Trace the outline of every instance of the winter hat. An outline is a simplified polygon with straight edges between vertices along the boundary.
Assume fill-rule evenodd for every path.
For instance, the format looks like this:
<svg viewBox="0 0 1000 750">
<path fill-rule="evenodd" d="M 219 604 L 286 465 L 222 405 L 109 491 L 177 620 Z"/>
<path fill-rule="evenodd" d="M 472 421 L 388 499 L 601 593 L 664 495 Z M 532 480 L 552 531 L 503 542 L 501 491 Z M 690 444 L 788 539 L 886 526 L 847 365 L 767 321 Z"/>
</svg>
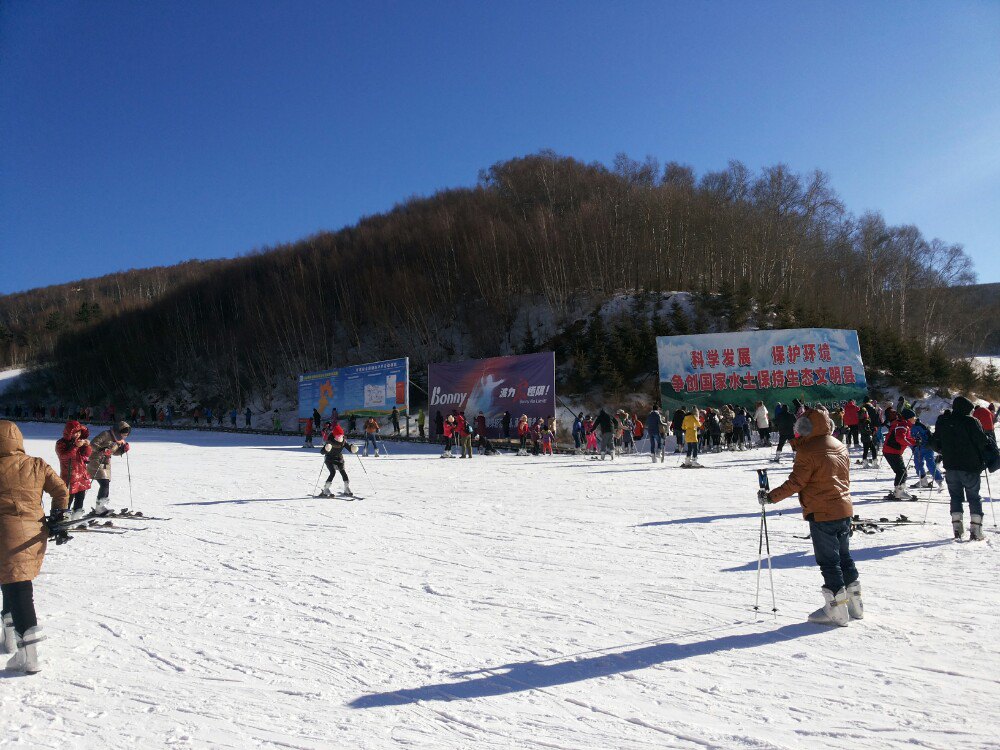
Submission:
<svg viewBox="0 0 1000 750">
<path fill-rule="evenodd" d="M 117 426 L 117 432 L 120 434 L 126 434 L 130 432 L 130 425 L 125 421 L 120 421 Z"/>
<path fill-rule="evenodd" d="M 917 417 L 915 413 L 912 409 L 904 408 L 900 413 L 900 415 L 903 420 L 906 420 Z"/>
</svg>

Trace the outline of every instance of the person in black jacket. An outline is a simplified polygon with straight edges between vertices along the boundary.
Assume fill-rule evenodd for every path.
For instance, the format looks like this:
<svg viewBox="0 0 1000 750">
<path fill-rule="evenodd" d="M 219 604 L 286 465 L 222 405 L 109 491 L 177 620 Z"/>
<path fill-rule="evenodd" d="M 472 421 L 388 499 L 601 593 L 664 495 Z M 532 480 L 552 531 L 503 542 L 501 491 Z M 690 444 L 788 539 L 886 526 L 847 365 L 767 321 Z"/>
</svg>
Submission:
<svg viewBox="0 0 1000 750">
<path fill-rule="evenodd" d="M 681 453 L 684 449 L 684 432 L 682 426 L 686 414 L 683 408 L 677 408 L 673 414 L 671 421 L 670 428 L 675 438 L 676 444 L 674 453 Z"/>
<path fill-rule="evenodd" d="M 794 436 L 794 429 L 796 418 L 785 405 L 778 403 L 775 408 L 775 417 L 773 421 L 773 425 L 777 430 L 779 435 L 775 457 L 771 460 L 776 463 L 779 463 L 782 450 L 786 442 L 791 440 Z"/>
<path fill-rule="evenodd" d="M 325 465 L 330 473 L 324 485 L 321 493 L 322 497 L 332 497 L 331 484 L 337 472 L 341 474 L 344 485 L 342 495 L 346 497 L 354 497 L 350 487 L 343 454 L 345 449 L 352 453 L 357 453 L 357 448 L 351 444 L 346 442 L 344 431 L 338 423 L 333 423 L 332 429 L 327 435 L 322 450 Z"/>
<path fill-rule="evenodd" d="M 614 457 L 614 446 L 613 442 L 614 428 L 614 424 L 611 417 L 602 406 L 594 422 L 590 431 L 599 434 L 601 454 L 601 460 L 604 460 L 606 454 L 610 454 L 613 461 Z"/>
<path fill-rule="evenodd" d="M 980 494 L 981 473 L 986 465 L 990 447 L 981 425 L 971 414 L 975 405 L 968 399 L 959 395 L 953 401 L 951 414 L 942 414 L 938 419 L 930 442 L 933 449 L 941 454 L 946 473 L 945 477 L 951 499 L 951 515 L 955 539 L 961 539 L 964 533 L 963 520 L 963 501 L 967 499 L 970 510 L 970 539 L 982 541 L 982 504 Z"/>
</svg>

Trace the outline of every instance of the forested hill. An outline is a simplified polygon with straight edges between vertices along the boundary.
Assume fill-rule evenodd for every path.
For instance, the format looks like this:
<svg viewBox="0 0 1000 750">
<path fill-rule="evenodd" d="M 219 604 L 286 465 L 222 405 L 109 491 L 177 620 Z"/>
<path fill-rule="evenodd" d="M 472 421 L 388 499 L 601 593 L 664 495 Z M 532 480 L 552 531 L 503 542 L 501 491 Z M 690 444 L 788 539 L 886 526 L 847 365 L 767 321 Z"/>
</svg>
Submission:
<svg viewBox="0 0 1000 750">
<path fill-rule="evenodd" d="M 888 226 L 879 214 L 849 215 L 823 173 L 795 174 L 782 164 L 754 173 L 739 163 L 697 177 L 688 166 L 618 158 L 613 166 L 583 163 L 546 152 L 497 164 L 482 172 L 477 185 L 412 200 L 344 229 L 238 259 L 115 275 L 114 305 L 99 299 L 100 316 L 86 316 L 82 301 L 58 287 L 0 299 L 0 354 L 9 365 L 28 357 L 46 365 L 44 387 L 62 398 L 96 402 L 185 389 L 199 397 L 236 403 L 271 393 L 302 371 L 391 356 L 410 355 L 415 372 L 427 362 L 557 346 L 566 364 L 560 375 L 575 388 L 610 380 L 623 387 L 656 368 L 651 334 L 724 328 L 817 325 L 860 329 L 867 364 L 911 380 L 944 382 L 956 376 L 947 356 L 961 343 L 976 309 L 950 288 L 976 281 L 970 261 L 960 246 L 924 238 L 915 226 Z M 605 337 L 588 314 L 618 293 L 645 300 L 667 290 L 691 291 L 692 306 L 656 309 L 650 319 L 622 314 Z M 25 350 L 21 341 L 39 332 L 47 332 Z"/>
</svg>

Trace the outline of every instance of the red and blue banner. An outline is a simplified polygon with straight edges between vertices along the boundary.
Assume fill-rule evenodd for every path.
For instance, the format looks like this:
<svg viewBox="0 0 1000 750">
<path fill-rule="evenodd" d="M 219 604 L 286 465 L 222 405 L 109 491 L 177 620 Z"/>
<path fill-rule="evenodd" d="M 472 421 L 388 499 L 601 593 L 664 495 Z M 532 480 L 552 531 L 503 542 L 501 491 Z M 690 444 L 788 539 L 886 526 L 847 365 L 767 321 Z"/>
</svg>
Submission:
<svg viewBox="0 0 1000 750">
<path fill-rule="evenodd" d="M 519 417 L 526 414 L 531 422 L 540 417 L 546 420 L 554 416 L 556 407 L 555 384 L 555 361 L 553 351 L 532 354 L 497 357 L 479 360 L 431 364 L 428 368 L 428 415 L 433 425 L 439 411 L 444 418 L 451 414 L 464 412 L 467 420 L 473 423 L 480 412 L 486 417 L 488 438 L 502 436 L 501 420 L 505 411 L 510 412 L 512 433 Z"/>
</svg>

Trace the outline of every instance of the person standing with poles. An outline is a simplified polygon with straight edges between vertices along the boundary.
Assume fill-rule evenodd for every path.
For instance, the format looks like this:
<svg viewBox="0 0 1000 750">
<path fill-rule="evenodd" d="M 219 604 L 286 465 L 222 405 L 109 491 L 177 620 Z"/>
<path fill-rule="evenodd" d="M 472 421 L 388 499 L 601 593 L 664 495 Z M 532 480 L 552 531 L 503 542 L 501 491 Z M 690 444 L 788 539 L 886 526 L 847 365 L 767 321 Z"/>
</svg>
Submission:
<svg viewBox="0 0 1000 750">
<path fill-rule="evenodd" d="M 366 458 L 368 454 L 368 445 L 371 444 L 374 452 L 374 457 L 379 457 L 379 450 L 377 442 L 377 437 L 380 425 L 374 416 L 370 416 L 365 423 L 365 438 L 363 454 Z M 340 426 L 337 420 L 332 420 L 335 428 Z"/>
<path fill-rule="evenodd" d="M 70 503 L 67 509 L 76 519 L 84 514 L 83 506 L 86 493 L 93 484 L 86 469 L 92 450 L 90 446 L 88 429 L 75 420 L 69 420 L 65 426 L 62 438 L 56 442 L 55 449 L 60 462 L 60 477 L 67 486 L 70 493 Z"/>
<path fill-rule="evenodd" d="M 48 464 L 40 458 L 29 457 L 24 453 L 23 436 L 14 422 L 0 421 L 0 591 L 2 595 L 3 651 L 15 653 L 6 665 L 6 669 L 32 674 L 40 671 L 36 645 L 43 637 L 39 628 L 33 598 L 33 580 L 41 570 L 51 529 L 63 519 L 69 500 L 69 493 L 65 484 Z M 40 499 L 43 491 L 52 497 L 50 517 L 47 522 Z"/>
<path fill-rule="evenodd" d="M 972 416 L 974 405 L 970 400 L 959 395 L 953 401 L 951 414 L 941 414 L 938 419 L 931 440 L 931 447 L 942 455 L 946 482 L 951 500 L 950 508 L 954 537 L 960 541 L 964 534 L 964 501 L 968 502 L 970 513 L 970 539 L 980 541 L 984 539 L 982 527 L 983 516 L 982 501 L 980 493 L 982 471 L 997 450 L 988 439 L 979 421 Z"/>
<path fill-rule="evenodd" d="M 333 497 L 331 485 L 336 473 L 339 472 L 343 480 L 344 485 L 342 495 L 349 498 L 354 496 L 350 488 L 348 475 L 346 471 L 343 453 L 345 449 L 352 453 L 357 453 L 357 447 L 346 442 L 343 428 L 337 423 L 333 423 L 332 428 L 325 439 L 325 443 L 322 449 L 324 456 L 324 462 L 329 474 L 321 493 L 322 497 Z"/>
<path fill-rule="evenodd" d="M 916 496 L 909 493 L 906 488 L 907 470 L 908 463 L 904 463 L 902 456 L 907 448 L 913 449 L 917 444 L 911 433 L 911 426 L 915 423 L 916 415 L 911 409 L 905 408 L 899 414 L 898 418 L 891 422 L 882 450 L 887 462 L 894 472 L 894 489 L 892 495 L 896 500 L 917 500 Z"/>
<path fill-rule="evenodd" d="M 809 409 L 795 421 L 795 431 L 798 436 L 794 441 L 795 456 L 792 471 L 787 481 L 773 490 L 758 490 L 758 500 L 762 506 L 778 502 L 798 493 L 804 518 L 808 521 L 816 559 L 824 580 L 822 590 L 824 605 L 808 617 L 809 622 L 841 626 L 846 626 L 850 619 L 863 619 L 863 606 L 858 572 L 850 552 L 851 521 L 853 510 L 850 494 L 850 460 L 847 447 L 832 436 L 833 425 L 826 411 Z"/>
<path fill-rule="evenodd" d="M 116 426 L 102 432 L 90 442 L 92 451 L 87 467 L 87 472 L 99 485 L 98 494 L 94 510 L 94 515 L 105 515 L 111 511 L 109 504 L 110 500 L 111 462 L 111 456 L 123 456 L 129 451 L 130 446 L 126 439 L 130 433 L 130 425 L 124 421 L 120 421 Z"/>
<path fill-rule="evenodd" d="M 664 459 L 664 436 L 669 424 L 664 419 L 659 409 L 659 405 L 655 405 L 654 408 L 647 417 L 645 425 L 647 438 L 648 436 L 651 458 L 653 463 L 656 463 L 658 458 L 662 463 Z"/>
</svg>

